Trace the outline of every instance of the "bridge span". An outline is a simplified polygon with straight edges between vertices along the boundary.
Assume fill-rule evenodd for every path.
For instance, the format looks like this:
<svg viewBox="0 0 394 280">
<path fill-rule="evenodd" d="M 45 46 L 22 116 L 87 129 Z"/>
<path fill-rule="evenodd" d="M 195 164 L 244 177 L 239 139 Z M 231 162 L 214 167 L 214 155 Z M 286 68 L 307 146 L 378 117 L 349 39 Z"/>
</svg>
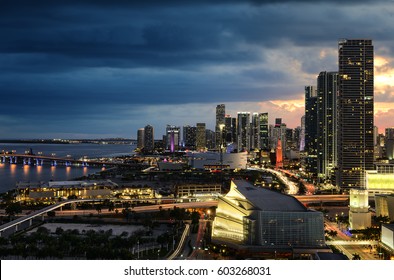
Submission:
<svg viewBox="0 0 394 280">
<path fill-rule="evenodd" d="M 62 157 L 39 155 L 24 154 L 20 154 L 0 153 L 0 163 L 8 163 L 13 164 L 22 163 L 25 165 L 37 165 L 39 166 L 44 164 L 44 162 L 49 162 L 55 166 L 59 164 L 63 164 L 67 166 L 74 164 L 78 164 L 84 166 L 94 165 L 105 166 L 127 166 L 136 167 L 140 165 L 139 163 L 128 163 L 113 161 L 102 161 L 94 159 L 74 159 L 70 157 Z"/>
</svg>

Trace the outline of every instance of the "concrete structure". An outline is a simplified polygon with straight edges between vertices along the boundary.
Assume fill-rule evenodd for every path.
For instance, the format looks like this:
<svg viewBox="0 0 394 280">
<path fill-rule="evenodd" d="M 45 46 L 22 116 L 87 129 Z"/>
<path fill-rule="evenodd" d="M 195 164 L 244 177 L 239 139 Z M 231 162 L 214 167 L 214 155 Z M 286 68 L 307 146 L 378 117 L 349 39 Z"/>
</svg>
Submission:
<svg viewBox="0 0 394 280">
<path fill-rule="evenodd" d="M 219 243 L 223 243 L 236 247 L 240 250 L 257 250 L 261 252 L 273 250 L 284 250 L 290 252 L 313 252 L 313 254 L 320 250 L 326 250 L 324 239 L 324 218 L 322 212 L 310 211 L 294 197 L 254 186 L 246 181 L 236 180 L 231 182 L 231 190 L 224 196 L 219 198 L 218 206 L 212 228 L 212 241 Z"/>
<path fill-rule="evenodd" d="M 162 161 L 157 163 L 160 171 L 180 171 L 184 169 L 186 165 L 185 163 L 172 162 Z"/>
<path fill-rule="evenodd" d="M 376 211 L 375 215 L 384 217 L 385 216 L 389 217 L 390 221 L 394 223 L 394 194 L 376 194 L 374 200 L 375 198 L 375 211 Z"/>
<path fill-rule="evenodd" d="M 140 128 L 139 130 L 138 128 L 137 135 L 137 148 L 139 149 L 143 149 L 144 147 L 144 137 L 145 133 L 144 128 Z"/>
<path fill-rule="evenodd" d="M 369 212 L 368 195 L 368 190 L 351 189 L 349 196 L 350 200 L 349 223 L 351 229 L 364 229 L 371 226 L 371 212 Z"/>
<path fill-rule="evenodd" d="M 221 164 L 220 153 L 212 152 L 200 153 L 190 152 L 186 154 L 189 158 L 189 164 L 192 168 L 199 169 L 221 169 Z M 223 168 L 228 169 L 247 169 L 247 152 L 241 153 L 222 153 L 223 164 Z"/>
<path fill-rule="evenodd" d="M 338 168 L 337 185 L 342 188 L 363 188 L 365 181 L 365 170 L 373 170 L 374 150 L 374 50 L 372 40 L 364 39 L 358 39 L 350 40 L 344 39 L 339 41 L 338 48 L 339 79 L 338 102 Z"/>
<path fill-rule="evenodd" d="M 176 197 L 180 198 L 183 197 L 194 197 L 196 198 L 206 196 L 219 196 L 221 193 L 221 185 L 219 184 L 178 184 L 176 187 Z"/>
<path fill-rule="evenodd" d="M 382 224 L 381 242 L 387 246 L 392 250 L 394 250 L 394 224 Z"/>
</svg>

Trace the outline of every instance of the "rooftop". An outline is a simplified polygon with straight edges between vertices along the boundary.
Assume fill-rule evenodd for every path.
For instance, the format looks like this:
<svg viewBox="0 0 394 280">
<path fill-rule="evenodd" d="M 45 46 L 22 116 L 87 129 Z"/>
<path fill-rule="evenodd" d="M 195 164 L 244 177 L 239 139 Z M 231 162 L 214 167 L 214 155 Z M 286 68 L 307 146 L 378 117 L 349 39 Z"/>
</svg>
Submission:
<svg viewBox="0 0 394 280">
<path fill-rule="evenodd" d="M 231 189 L 228 195 L 231 196 L 236 192 L 243 196 L 247 200 L 256 208 L 263 211 L 270 211 L 293 212 L 304 212 L 308 211 L 306 207 L 299 201 L 295 197 L 255 186 L 250 183 L 250 182 L 242 180 L 234 180 L 231 185 Z"/>
</svg>

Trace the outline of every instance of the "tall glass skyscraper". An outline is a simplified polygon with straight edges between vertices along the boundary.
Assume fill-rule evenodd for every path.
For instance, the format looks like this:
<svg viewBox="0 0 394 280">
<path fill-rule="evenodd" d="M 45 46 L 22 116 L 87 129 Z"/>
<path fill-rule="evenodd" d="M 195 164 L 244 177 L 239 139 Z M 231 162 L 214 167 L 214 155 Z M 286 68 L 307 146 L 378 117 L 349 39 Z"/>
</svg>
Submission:
<svg viewBox="0 0 394 280">
<path fill-rule="evenodd" d="M 341 187 L 351 188 L 364 187 L 365 171 L 373 169 L 374 149 L 373 133 L 374 131 L 374 51 L 371 39 L 344 39 L 339 41 L 338 48 L 339 65 L 338 118 L 338 169 L 337 184 Z"/>
<path fill-rule="evenodd" d="M 305 89 L 305 150 L 307 153 L 306 164 L 306 168 L 309 173 L 317 174 L 317 129 L 318 125 L 317 118 L 317 94 L 316 87 L 312 86 L 306 86 Z"/>
<path fill-rule="evenodd" d="M 324 72 L 326 71 L 320 73 L 317 79 L 317 107 L 318 127 L 317 160 L 318 174 L 321 179 L 330 179 L 332 175 L 332 171 L 337 165 L 337 102 L 338 80 L 338 72 Z"/>
<path fill-rule="evenodd" d="M 238 152 L 245 151 L 250 151 L 250 123 L 251 125 L 250 118 L 250 112 L 238 112 L 237 125 L 237 142 Z"/>
<path fill-rule="evenodd" d="M 259 132 L 260 142 L 260 149 L 267 150 L 269 149 L 269 138 L 268 113 L 260 113 L 259 116 L 259 122 L 260 128 Z"/>
<path fill-rule="evenodd" d="M 224 132 L 225 126 L 225 104 L 221 104 L 216 106 L 216 117 L 215 136 L 215 144 L 216 148 L 219 148 L 222 143 L 223 145 L 223 138 L 225 134 L 225 130 Z"/>
</svg>

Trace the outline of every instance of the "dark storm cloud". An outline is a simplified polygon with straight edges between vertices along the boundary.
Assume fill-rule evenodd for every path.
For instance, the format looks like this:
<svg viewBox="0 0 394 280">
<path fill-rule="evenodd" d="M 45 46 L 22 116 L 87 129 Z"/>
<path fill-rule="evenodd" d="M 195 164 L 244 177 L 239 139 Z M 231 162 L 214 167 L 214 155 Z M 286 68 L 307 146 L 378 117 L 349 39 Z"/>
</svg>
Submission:
<svg viewBox="0 0 394 280">
<path fill-rule="evenodd" d="M 319 59 L 319 48 L 335 48 L 339 37 L 371 37 L 388 42 L 389 53 L 394 49 L 386 35 L 391 33 L 392 17 L 381 4 L 391 1 L 293 0 L 250 1 L 236 0 L 200 1 L 190 0 L 148 1 L 108 0 L 53 1 L 14 1 L 0 1 L 0 90 L 3 97 L 0 116 L 26 121 L 40 120 L 44 128 L 44 122 L 85 119 L 120 119 L 125 116 L 111 108 L 149 104 L 171 104 L 261 101 L 277 98 L 293 98 L 297 87 L 302 88 L 303 81 L 297 79 L 291 71 L 290 61 L 301 64 L 299 71 L 309 74 L 318 73 L 322 70 L 334 70 L 335 58 L 331 54 Z M 271 66 L 268 51 L 282 52 L 283 59 Z"/>
</svg>

